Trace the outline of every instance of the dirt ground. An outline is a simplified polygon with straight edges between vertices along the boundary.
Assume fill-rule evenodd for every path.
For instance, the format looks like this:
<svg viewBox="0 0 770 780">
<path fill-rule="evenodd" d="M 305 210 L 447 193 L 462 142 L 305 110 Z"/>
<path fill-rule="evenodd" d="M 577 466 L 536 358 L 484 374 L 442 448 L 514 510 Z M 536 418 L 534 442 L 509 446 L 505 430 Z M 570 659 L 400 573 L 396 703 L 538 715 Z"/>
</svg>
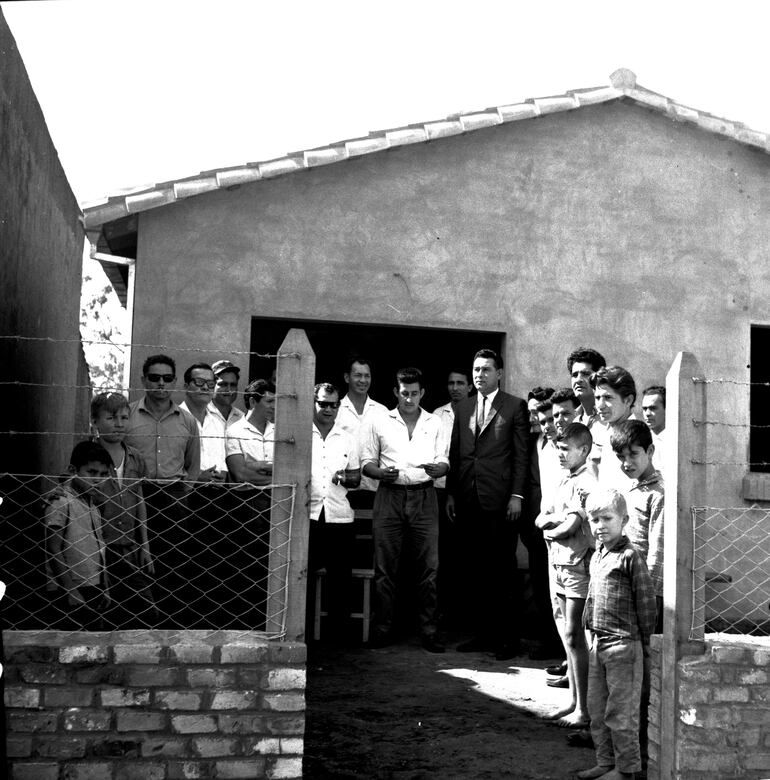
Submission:
<svg viewBox="0 0 770 780">
<path fill-rule="evenodd" d="M 456 636 L 445 654 L 428 654 L 415 639 L 379 650 L 311 647 L 308 660 L 307 718 L 304 767 L 305 778 L 342 778 L 366 780 L 422 780 L 426 778 L 509 778 L 553 780 L 573 777 L 574 771 L 594 765 L 592 749 L 568 747 L 565 729 L 543 719 L 542 715 L 568 701 L 570 691 L 546 687 L 545 661 L 530 661 L 526 653 L 507 662 L 496 661 L 491 654 L 455 652 Z"/>
</svg>

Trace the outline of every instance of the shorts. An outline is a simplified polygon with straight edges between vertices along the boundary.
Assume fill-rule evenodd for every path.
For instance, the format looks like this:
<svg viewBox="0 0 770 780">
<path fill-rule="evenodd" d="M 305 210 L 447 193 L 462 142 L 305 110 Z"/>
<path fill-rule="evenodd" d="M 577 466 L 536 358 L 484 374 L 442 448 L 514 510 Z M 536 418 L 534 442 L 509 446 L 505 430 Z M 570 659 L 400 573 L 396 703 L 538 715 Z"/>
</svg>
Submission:
<svg viewBox="0 0 770 780">
<path fill-rule="evenodd" d="M 567 598 L 574 598 L 587 599 L 590 579 L 589 571 L 591 554 L 587 554 L 583 560 L 574 565 L 558 565 L 554 566 L 555 572 L 555 590 L 557 594 L 563 595 Z"/>
</svg>

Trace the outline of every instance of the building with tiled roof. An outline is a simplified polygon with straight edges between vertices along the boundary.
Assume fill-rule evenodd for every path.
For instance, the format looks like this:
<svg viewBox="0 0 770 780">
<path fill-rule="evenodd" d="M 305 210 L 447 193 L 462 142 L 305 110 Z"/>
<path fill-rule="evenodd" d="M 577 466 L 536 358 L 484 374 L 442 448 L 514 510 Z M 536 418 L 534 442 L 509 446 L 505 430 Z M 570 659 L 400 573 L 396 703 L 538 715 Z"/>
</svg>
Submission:
<svg viewBox="0 0 770 780">
<path fill-rule="evenodd" d="M 760 343 L 770 325 L 770 160 L 768 135 L 682 105 L 639 86 L 630 70 L 618 70 L 607 85 L 397 128 L 272 160 L 218 170 L 117 195 L 84 208 L 85 225 L 99 256 L 133 309 L 133 343 L 132 376 L 134 384 L 150 345 L 163 345 L 183 364 L 228 356 L 253 377 L 270 373 L 273 354 L 289 326 L 305 327 L 318 354 L 319 378 L 340 382 L 345 354 L 358 349 L 375 356 L 374 397 L 388 402 L 394 369 L 409 362 L 423 367 L 428 378 L 427 406 L 444 404 L 443 381 L 450 366 L 467 365 L 478 346 L 500 346 L 506 359 L 505 387 L 522 395 L 536 384 L 567 384 L 565 357 L 572 348 L 587 343 L 632 372 L 640 388 L 663 380 L 674 357 L 682 348 L 696 353 L 708 375 L 735 379 L 715 392 L 710 415 L 731 422 L 714 434 L 714 444 L 728 465 L 713 466 L 709 483 L 716 505 L 741 503 L 748 464 L 750 414 L 748 389 L 751 342 Z M 751 447 L 769 447 L 756 428 Z M 765 498 L 761 484 L 745 497 Z"/>
</svg>

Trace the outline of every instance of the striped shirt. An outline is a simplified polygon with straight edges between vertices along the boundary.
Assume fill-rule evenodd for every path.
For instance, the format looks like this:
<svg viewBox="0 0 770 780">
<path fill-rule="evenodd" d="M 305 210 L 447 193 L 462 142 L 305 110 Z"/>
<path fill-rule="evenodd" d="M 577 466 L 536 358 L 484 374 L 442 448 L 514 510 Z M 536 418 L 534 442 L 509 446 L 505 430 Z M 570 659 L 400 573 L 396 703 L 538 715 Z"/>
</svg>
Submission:
<svg viewBox="0 0 770 780">
<path fill-rule="evenodd" d="M 647 641 L 655 628 L 657 608 L 653 584 L 643 558 L 625 536 L 621 536 L 610 550 L 601 544 L 591 560 L 589 590 L 583 614 L 584 628 L 601 633 L 636 640 Z"/>
<path fill-rule="evenodd" d="M 630 542 L 637 548 L 646 562 L 657 596 L 663 596 L 664 524 L 664 487 L 662 475 L 656 470 L 648 479 L 640 481 L 635 480 L 625 495 L 629 517 L 625 530 Z"/>
</svg>

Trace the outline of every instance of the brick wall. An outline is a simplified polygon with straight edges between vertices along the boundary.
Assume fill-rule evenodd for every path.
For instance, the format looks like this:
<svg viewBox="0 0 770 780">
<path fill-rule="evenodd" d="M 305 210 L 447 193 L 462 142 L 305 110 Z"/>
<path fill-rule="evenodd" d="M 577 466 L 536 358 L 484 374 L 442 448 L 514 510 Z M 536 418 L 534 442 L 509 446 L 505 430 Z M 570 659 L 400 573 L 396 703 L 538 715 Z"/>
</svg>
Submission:
<svg viewBox="0 0 770 780">
<path fill-rule="evenodd" d="M 684 656 L 679 663 L 677 764 L 676 780 L 722 780 L 727 778 L 770 778 L 770 645 L 767 640 L 741 636 L 706 637 L 704 655 Z M 650 715 L 650 753 L 649 778 L 659 778 L 658 764 L 660 737 L 659 717 L 661 690 L 660 659 L 660 637 L 653 637 Z"/>
<path fill-rule="evenodd" d="M 268 641 L 260 635 L 237 632 L 188 632 L 138 631 L 69 634 L 50 632 L 5 632 L 5 692 L 9 780 L 173 780 L 184 778 L 301 778 L 305 706 L 305 644 Z"/>
</svg>

